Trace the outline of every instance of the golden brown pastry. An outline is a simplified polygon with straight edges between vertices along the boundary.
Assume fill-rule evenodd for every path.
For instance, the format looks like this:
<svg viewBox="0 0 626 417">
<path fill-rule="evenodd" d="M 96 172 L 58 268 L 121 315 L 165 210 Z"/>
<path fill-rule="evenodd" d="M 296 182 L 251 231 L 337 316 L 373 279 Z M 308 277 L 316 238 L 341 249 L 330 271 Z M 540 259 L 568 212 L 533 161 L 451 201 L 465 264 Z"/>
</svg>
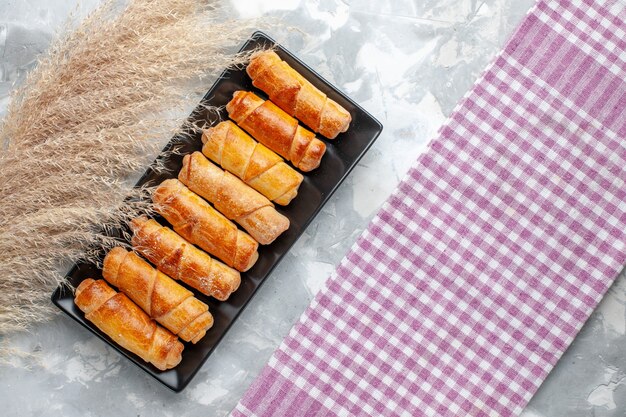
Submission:
<svg viewBox="0 0 626 417">
<path fill-rule="evenodd" d="M 236 225 L 221 214 L 200 197 L 191 191 L 176 179 L 170 179 L 163 182 L 155 191 L 152 197 L 156 210 L 172 225 L 174 230 L 182 237 L 220 259 L 229 266 L 243 272 L 248 270 L 258 259 L 258 243 L 246 233 L 238 229 Z"/>
<path fill-rule="evenodd" d="M 209 201 L 214 207 L 228 218 L 238 223 L 258 242 L 266 245 L 272 242 L 289 227 L 289 220 L 277 211 L 269 200 L 230 173 L 221 169 L 209 161 L 199 151 L 185 156 L 183 160 L 183 166 L 178 176 L 179 180 L 191 190 Z"/>
<path fill-rule="evenodd" d="M 326 145 L 314 136 L 315 134 L 299 125 L 298 121 L 282 110 L 269 100 L 265 101 L 251 92 L 237 91 L 226 107 L 230 117 L 241 127 L 254 137 L 258 141 L 292 162 L 299 169 L 306 172 L 310 171 L 318 167 L 326 149 Z"/>
<path fill-rule="evenodd" d="M 315 132 L 317 132 L 330 139 L 334 139 L 338 134 L 346 131 L 351 121 L 351 114 L 336 102 L 330 99 L 278 56 L 274 51 L 266 50 L 254 55 L 247 68 L 247 72 L 253 81 L 253 85 L 268 94 L 271 101 L 275 103 L 286 112 L 300 120 Z"/>
<path fill-rule="evenodd" d="M 273 202 L 282 205 L 287 205 L 297 194 L 299 186 L 303 180 L 303 176 L 285 163 L 281 157 L 263 145 L 257 142 L 231 121 L 224 121 L 203 132 L 202 138 L 203 146 L 203 154 L 226 170 L 232 173 Z"/>
<path fill-rule="evenodd" d="M 207 330 L 213 325 L 213 316 L 209 313 L 207 305 L 194 297 L 192 292 L 186 289 L 166 275 L 155 269 L 133 252 L 129 252 L 120 247 L 115 247 L 109 251 L 105 258 L 102 273 L 104 279 L 124 293 L 155 320 L 183 340 L 196 343 L 205 335 Z"/>
<path fill-rule="evenodd" d="M 136 305 L 125 295 L 117 292 L 106 284 L 104 280 L 95 280 L 88 278 L 80 283 L 75 293 L 75 303 L 85 314 L 85 318 L 93 323 L 119 345 L 137 355 L 147 362 L 151 363 L 160 370 L 164 370 L 172 368 L 179 364 L 182 358 L 183 344 L 170 332 L 157 325 L 143 310 Z"/>
<path fill-rule="evenodd" d="M 223 301 L 239 287 L 241 281 L 239 272 L 212 258 L 203 251 L 197 248 L 170 229 L 161 225 L 153 219 L 148 219 L 145 215 L 132 220 L 131 227 L 133 232 L 132 243 L 133 247 L 157 267 L 162 272 L 174 279 L 180 280 L 208 296 L 212 296 L 217 299 Z"/>
</svg>

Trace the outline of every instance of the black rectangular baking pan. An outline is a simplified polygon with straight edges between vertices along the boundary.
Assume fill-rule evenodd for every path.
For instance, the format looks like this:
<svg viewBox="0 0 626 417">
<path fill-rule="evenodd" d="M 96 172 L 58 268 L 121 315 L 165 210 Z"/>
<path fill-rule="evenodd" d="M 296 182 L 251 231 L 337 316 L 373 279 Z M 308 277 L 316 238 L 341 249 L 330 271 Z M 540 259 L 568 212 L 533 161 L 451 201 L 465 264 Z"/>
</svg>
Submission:
<svg viewBox="0 0 626 417">
<path fill-rule="evenodd" d="M 318 135 L 327 144 L 327 150 L 318 169 L 306 174 L 297 196 L 287 207 L 276 206 L 277 210 L 289 218 L 290 228 L 269 246 L 259 246 L 259 259 L 250 270 L 242 274 L 242 285 L 227 301 L 221 302 L 205 296 L 194 290 L 196 297 L 208 304 L 215 321 L 213 326 L 202 340 L 196 344 L 186 343 L 181 363 L 172 370 L 160 371 L 140 358 L 120 347 L 85 318 L 83 313 L 74 304 L 72 291 L 60 286 L 52 295 L 53 303 L 75 320 L 97 335 L 140 368 L 172 390 L 179 392 L 184 389 L 204 363 L 261 285 L 302 233 L 380 134 L 382 130 L 382 124 L 347 96 L 333 86 L 305 64 L 262 32 L 257 31 L 242 45 L 241 52 L 260 47 L 276 46 L 278 55 L 318 88 L 349 111 L 352 117 L 350 128 L 333 140 L 327 140 Z M 204 97 L 203 102 L 213 106 L 222 106 L 221 114 L 208 113 L 203 106 L 198 106 L 190 117 L 191 122 L 207 120 L 213 124 L 228 118 L 224 108 L 236 90 L 252 91 L 264 98 L 268 98 L 265 94 L 254 88 L 244 68 L 225 70 Z M 175 178 L 182 165 L 182 155 L 202 149 L 200 133 L 189 136 L 176 136 L 169 142 L 160 158 L 168 170 L 158 173 L 149 168 L 136 185 L 156 185 L 168 178 Z M 94 264 L 76 263 L 68 273 L 67 278 L 75 288 L 84 278 L 101 279 L 101 272 Z M 174 154 L 165 152 L 173 149 L 178 150 Z M 157 219 L 163 224 L 168 224 L 162 219 Z"/>
</svg>

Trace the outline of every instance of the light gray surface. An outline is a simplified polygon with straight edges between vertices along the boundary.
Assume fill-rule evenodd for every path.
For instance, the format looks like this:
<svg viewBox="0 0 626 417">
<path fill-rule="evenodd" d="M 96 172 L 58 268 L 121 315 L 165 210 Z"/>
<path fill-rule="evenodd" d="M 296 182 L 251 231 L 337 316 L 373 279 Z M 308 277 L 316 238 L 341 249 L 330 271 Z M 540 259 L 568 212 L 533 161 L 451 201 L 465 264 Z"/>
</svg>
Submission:
<svg viewBox="0 0 626 417">
<path fill-rule="evenodd" d="M 158 384 L 70 319 L 60 316 L 27 334 L 12 336 L 9 343 L 22 350 L 38 354 L 40 364 L 15 357 L 11 366 L 0 367 L 0 414 L 7 416 L 51 416 L 225 416 L 233 407 L 332 270 L 444 120 L 512 32 L 532 4 L 532 0 L 463 0 L 383 1 L 287 0 L 283 1 L 233 0 L 232 16 L 251 17 L 265 13 L 281 17 L 296 29 L 270 34 L 375 115 L 386 126 L 383 134 L 271 276 L 187 389 L 176 395 Z M 525 417 L 556 416 L 626 416 L 626 278 L 622 275 L 524 413 Z M 0 114 L 6 107 L 8 93 L 46 47 L 58 27 L 77 2 L 67 0 L 0 0 Z M 82 0 L 76 14 L 84 16 L 99 0 Z"/>
</svg>

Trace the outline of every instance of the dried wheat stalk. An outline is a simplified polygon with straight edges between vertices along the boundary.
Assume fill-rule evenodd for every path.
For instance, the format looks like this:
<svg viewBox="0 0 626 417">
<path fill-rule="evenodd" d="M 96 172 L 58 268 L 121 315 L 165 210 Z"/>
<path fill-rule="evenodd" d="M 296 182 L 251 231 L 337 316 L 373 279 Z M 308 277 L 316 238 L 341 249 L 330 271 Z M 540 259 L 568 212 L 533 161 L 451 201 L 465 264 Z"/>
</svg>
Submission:
<svg viewBox="0 0 626 417">
<path fill-rule="evenodd" d="M 56 42 L 13 97 L 0 131 L 0 217 L 0 335 L 11 331 L 27 329 L 30 324 L 47 320 L 53 315 L 49 295 L 63 279 L 58 267 L 85 256 L 86 249 L 97 243 L 110 243 L 98 230 L 103 226 L 123 223 L 133 212 L 133 208 L 120 204 L 131 188 L 125 178 L 146 165 L 159 149 L 167 132 L 179 125 L 179 120 L 165 120 L 163 114 L 174 108 L 187 107 L 199 98 L 192 93 L 189 82 L 208 75 L 214 75 L 226 67 L 243 63 L 247 57 L 230 53 L 260 22 L 225 21 L 218 7 L 195 0 L 132 0 L 122 5 L 110 0 L 82 22 L 79 27 Z"/>
</svg>

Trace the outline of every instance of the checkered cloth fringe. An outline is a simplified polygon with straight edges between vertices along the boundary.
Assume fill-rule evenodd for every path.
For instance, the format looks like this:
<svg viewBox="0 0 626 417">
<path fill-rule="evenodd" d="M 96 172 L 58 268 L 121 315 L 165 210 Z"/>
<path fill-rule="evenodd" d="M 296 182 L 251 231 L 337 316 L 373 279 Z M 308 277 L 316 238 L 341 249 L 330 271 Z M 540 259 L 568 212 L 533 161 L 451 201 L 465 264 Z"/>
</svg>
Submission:
<svg viewBox="0 0 626 417">
<path fill-rule="evenodd" d="M 626 261 L 626 3 L 622 0 L 542 0 L 530 11 L 510 41 L 461 103 L 338 267 L 289 334 L 233 412 L 233 416 L 512 416 L 520 413 L 594 309 Z"/>
</svg>

